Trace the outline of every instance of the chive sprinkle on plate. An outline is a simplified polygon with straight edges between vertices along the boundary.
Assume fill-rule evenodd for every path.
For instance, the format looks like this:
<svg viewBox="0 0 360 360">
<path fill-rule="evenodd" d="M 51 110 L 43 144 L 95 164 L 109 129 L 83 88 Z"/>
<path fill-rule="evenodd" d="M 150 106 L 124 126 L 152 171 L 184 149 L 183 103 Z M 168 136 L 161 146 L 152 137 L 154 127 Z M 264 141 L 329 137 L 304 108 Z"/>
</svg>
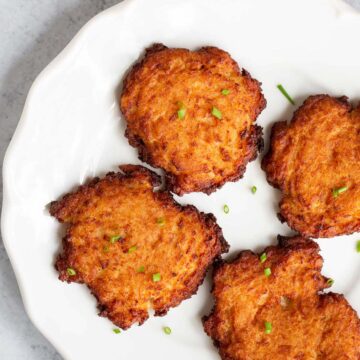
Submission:
<svg viewBox="0 0 360 360">
<path fill-rule="evenodd" d="M 284 87 L 280 84 L 278 84 L 277 87 L 279 90 L 289 102 L 293 105 L 295 105 L 295 102 L 287 92 Z"/>
<path fill-rule="evenodd" d="M 186 110 L 185 108 L 182 108 L 178 110 L 177 115 L 178 113 L 178 117 L 179 119 L 183 119 L 185 118 Z"/>
<path fill-rule="evenodd" d="M 221 92 L 222 95 L 226 96 L 230 94 L 230 90 L 228 89 L 223 89 Z"/>
<path fill-rule="evenodd" d="M 136 251 L 137 250 L 137 246 L 135 246 L 137 245 L 133 246 L 128 249 L 128 253 L 132 253 Z"/>
<path fill-rule="evenodd" d="M 70 268 L 67 268 L 67 274 L 70 276 L 75 276 L 76 275 L 76 271 L 72 268 L 68 267 Z"/>
<path fill-rule="evenodd" d="M 114 243 L 123 238 L 121 235 L 115 235 L 111 237 L 110 238 L 110 243 L 114 244 Z"/>
<path fill-rule="evenodd" d="M 360 252 L 360 240 L 358 240 L 356 244 L 356 250 L 359 254 Z"/>
<path fill-rule="evenodd" d="M 272 323 L 270 322 L 266 321 L 264 322 L 265 330 L 265 334 L 270 334 L 272 331 Z"/>
<path fill-rule="evenodd" d="M 137 270 L 138 273 L 144 273 L 145 271 L 145 267 L 144 266 L 140 266 Z"/>
<path fill-rule="evenodd" d="M 263 263 L 267 260 L 267 255 L 265 252 L 261 254 L 260 257 L 260 262 Z"/>
<path fill-rule="evenodd" d="M 113 331 L 116 335 L 117 334 L 121 333 L 121 330 L 117 328 L 114 328 Z"/>
<path fill-rule="evenodd" d="M 332 190 L 333 197 L 335 198 L 337 197 L 342 193 L 348 190 L 348 187 L 344 186 L 343 187 L 337 188 Z"/>
<path fill-rule="evenodd" d="M 251 191 L 254 195 L 257 191 L 257 187 L 256 186 L 252 186 Z"/>
<path fill-rule="evenodd" d="M 228 205 L 225 204 L 223 207 L 223 210 L 225 214 L 228 214 L 229 213 L 229 209 Z"/>
<path fill-rule="evenodd" d="M 222 114 L 220 110 L 218 108 L 214 107 L 213 107 L 211 111 L 212 115 L 218 119 L 222 120 L 220 119 L 222 119 Z"/>
<path fill-rule="evenodd" d="M 152 275 L 152 278 L 153 282 L 159 282 L 161 279 L 161 275 L 160 273 L 156 273 Z"/>
<path fill-rule="evenodd" d="M 267 278 L 268 277 L 271 275 L 271 269 L 268 267 L 264 269 L 264 274 Z"/>
<path fill-rule="evenodd" d="M 183 103 L 182 102 L 178 102 L 177 104 L 179 108 L 179 111 L 178 109 L 177 113 L 179 119 L 184 119 L 186 114 L 186 109 Z"/>
<path fill-rule="evenodd" d="M 327 281 L 327 283 L 330 287 L 331 286 L 334 284 L 334 280 L 331 278 L 330 277 Z"/>
<path fill-rule="evenodd" d="M 166 326 L 166 327 L 163 328 L 163 330 L 166 335 L 170 335 L 172 331 L 171 328 Z"/>
</svg>

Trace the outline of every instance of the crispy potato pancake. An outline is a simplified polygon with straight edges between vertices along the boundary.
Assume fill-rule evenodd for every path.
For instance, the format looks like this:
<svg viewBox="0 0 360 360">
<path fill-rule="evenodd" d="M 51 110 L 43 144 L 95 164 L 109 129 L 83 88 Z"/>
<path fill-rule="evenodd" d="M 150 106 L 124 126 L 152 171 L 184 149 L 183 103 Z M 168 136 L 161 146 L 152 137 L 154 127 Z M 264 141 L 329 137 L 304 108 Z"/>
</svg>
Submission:
<svg viewBox="0 0 360 360">
<path fill-rule="evenodd" d="M 353 110 L 346 98 L 333 98 L 327 95 L 310 96 L 296 112 L 290 124 L 283 122 L 276 123 L 272 129 L 270 149 L 262 162 L 262 168 L 266 171 L 268 182 L 282 191 L 283 197 L 280 203 L 280 217 L 286 221 L 290 227 L 307 237 L 328 237 L 360 231 L 360 106 Z"/>
<path fill-rule="evenodd" d="M 160 185 L 160 179 L 156 174 L 141 166 L 123 165 L 118 173 L 109 173 L 101 180 L 97 178 L 74 192 L 64 196 L 61 200 L 51 204 L 50 213 L 60 221 L 68 225 L 67 232 L 63 240 L 63 250 L 56 262 L 56 268 L 60 274 L 59 279 L 63 281 L 84 283 L 88 286 L 99 302 L 100 314 L 109 318 L 114 324 L 125 329 L 137 322 L 141 325 L 148 317 L 148 310 L 153 309 L 156 315 L 164 315 L 170 307 L 175 307 L 183 300 L 194 294 L 201 283 L 209 266 L 222 252 L 227 250 L 227 245 L 213 215 L 201 213 L 194 206 L 179 206 L 168 192 L 154 191 L 154 186 Z"/>
<path fill-rule="evenodd" d="M 162 168 L 166 174 L 167 188 L 179 195 L 195 191 L 211 193 L 228 181 L 235 181 L 243 176 L 248 162 L 256 158 L 258 149 L 262 147 L 262 129 L 254 123 L 266 103 L 259 82 L 251 78 L 250 74 L 244 70 L 240 70 L 237 64 L 227 52 L 214 47 L 204 47 L 197 51 L 190 51 L 186 49 L 170 49 L 159 43 L 146 50 L 143 60 L 133 67 L 125 79 L 120 101 L 120 106 L 127 123 L 126 135 L 130 144 L 138 149 L 140 159 L 155 167 Z"/>
<path fill-rule="evenodd" d="M 241 252 L 235 260 L 229 263 L 220 263 L 214 272 L 214 284 L 213 293 L 216 303 L 212 313 L 204 319 L 204 327 L 207 334 L 212 337 L 223 360 L 287 360 L 291 359 L 306 360 L 360 360 L 360 322 L 356 313 L 342 295 L 331 293 L 319 293 L 325 288 L 329 287 L 329 281 L 321 275 L 322 261 L 318 245 L 313 241 L 299 236 L 291 238 L 279 237 L 279 245 L 266 248 L 262 256 L 248 251 Z"/>
</svg>

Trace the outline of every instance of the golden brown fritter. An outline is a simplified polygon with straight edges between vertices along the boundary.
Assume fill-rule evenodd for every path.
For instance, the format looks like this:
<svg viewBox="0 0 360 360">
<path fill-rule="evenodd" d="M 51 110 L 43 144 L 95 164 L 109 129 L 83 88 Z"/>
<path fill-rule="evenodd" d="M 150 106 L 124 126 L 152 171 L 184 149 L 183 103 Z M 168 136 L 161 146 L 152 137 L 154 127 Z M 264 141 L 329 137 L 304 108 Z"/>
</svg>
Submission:
<svg viewBox="0 0 360 360">
<path fill-rule="evenodd" d="M 255 120 L 265 106 L 266 102 L 261 92 L 260 84 L 244 70 L 240 70 L 237 64 L 227 52 L 214 47 L 204 47 L 197 51 L 190 51 L 186 49 L 170 49 L 160 44 L 147 49 L 144 59 L 132 68 L 125 80 L 120 102 L 121 109 L 127 123 L 126 135 L 130 144 L 138 149 L 140 159 L 155 167 L 161 168 L 166 172 L 167 188 L 180 195 L 196 191 L 211 193 L 228 181 L 236 181 L 244 174 L 247 163 L 256 158 L 258 149 L 262 146 L 262 129 L 255 125 Z"/>
<path fill-rule="evenodd" d="M 272 129 L 270 149 L 267 155 L 263 158 L 262 167 L 266 172 L 268 181 L 283 192 L 283 197 L 280 203 L 280 215 L 290 226 L 304 236 L 315 237 L 328 237 L 360 231 L 360 106 L 353 110 L 345 97 L 341 98 L 333 98 L 327 95 L 310 96 L 296 112 L 290 124 L 283 122 L 276 123 Z"/>
<path fill-rule="evenodd" d="M 194 294 L 201 283 L 209 266 L 223 251 L 227 250 L 227 245 L 213 215 L 201 213 L 193 206 L 179 206 L 168 192 L 154 191 L 154 186 L 160 185 L 160 179 L 156 174 L 141 166 L 125 165 L 120 167 L 121 173 L 108 173 L 104 179 L 95 179 L 90 183 L 65 196 L 61 200 L 51 204 L 50 213 L 61 222 L 68 224 L 67 233 L 63 240 L 63 250 L 56 262 L 56 267 L 60 274 L 60 280 L 70 282 L 86 283 L 98 301 L 102 316 L 106 316 L 118 326 L 125 329 L 136 322 L 143 323 L 148 317 L 148 310 L 153 309 L 156 315 L 164 315 L 170 307 L 175 307 L 183 300 Z"/>
<path fill-rule="evenodd" d="M 212 314 L 204 320 L 204 328 L 208 335 L 212 337 L 223 359 L 232 360 L 354 360 L 360 360 L 360 321 L 355 312 L 342 295 L 331 293 L 318 293 L 329 286 L 328 280 L 321 275 L 322 261 L 318 245 L 313 241 L 299 236 L 291 238 L 279 237 L 279 245 L 265 248 L 266 259 L 249 251 L 244 251 L 231 263 L 221 263 L 214 272 L 214 285 L 213 292 L 216 302 Z M 270 269 L 271 274 L 266 277 L 264 269 Z"/>
</svg>

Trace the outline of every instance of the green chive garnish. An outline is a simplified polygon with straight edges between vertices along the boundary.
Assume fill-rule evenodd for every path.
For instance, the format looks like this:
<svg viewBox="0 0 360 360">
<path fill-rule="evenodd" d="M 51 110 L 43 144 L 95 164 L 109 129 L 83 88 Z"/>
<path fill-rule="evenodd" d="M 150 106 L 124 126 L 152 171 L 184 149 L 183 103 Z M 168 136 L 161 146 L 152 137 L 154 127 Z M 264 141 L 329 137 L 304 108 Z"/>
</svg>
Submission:
<svg viewBox="0 0 360 360">
<path fill-rule="evenodd" d="M 180 109 L 179 109 L 177 113 L 178 114 L 178 118 L 180 119 L 184 119 L 186 113 L 186 109 L 184 108 Z"/>
<path fill-rule="evenodd" d="M 334 280 L 331 278 L 330 277 L 327 281 L 327 283 L 330 287 L 331 286 L 334 284 Z"/>
<path fill-rule="evenodd" d="M 266 321 L 264 322 L 265 330 L 265 334 L 270 334 L 272 331 L 272 323 L 270 322 Z"/>
<path fill-rule="evenodd" d="M 112 236 L 110 239 L 110 241 L 112 244 L 119 240 L 123 238 L 121 235 L 114 235 L 116 236 Z"/>
<path fill-rule="evenodd" d="M 339 196 L 342 193 L 348 190 L 348 187 L 344 186 L 345 187 L 342 187 L 335 189 L 332 190 L 333 197 L 335 197 L 335 198 Z"/>
<path fill-rule="evenodd" d="M 223 207 L 223 210 L 225 214 L 228 214 L 229 213 L 229 209 L 228 205 L 225 204 Z"/>
<path fill-rule="evenodd" d="M 163 330 L 166 335 L 170 335 L 172 331 L 170 327 L 164 327 Z"/>
<path fill-rule="evenodd" d="M 260 257 L 260 262 L 263 263 L 267 260 L 267 255 L 265 252 L 261 254 Z"/>
<path fill-rule="evenodd" d="M 226 96 L 226 95 L 230 94 L 230 90 L 228 89 L 223 89 L 221 92 L 221 94 Z"/>
<path fill-rule="evenodd" d="M 251 191 L 254 195 L 255 194 L 257 190 L 257 187 L 256 186 L 252 186 Z"/>
<path fill-rule="evenodd" d="M 70 268 L 67 268 L 67 274 L 70 276 L 75 276 L 76 275 L 76 271 L 72 268 L 68 267 Z"/>
<path fill-rule="evenodd" d="M 214 107 L 213 107 L 211 112 L 212 114 L 212 115 L 221 120 L 222 118 L 222 114 L 220 110 L 218 108 Z"/>
<path fill-rule="evenodd" d="M 269 277 L 271 274 L 271 269 L 268 267 L 264 269 L 264 273 L 266 277 Z"/>
<path fill-rule="evenodd" d="M 121 330 L 117 328 L 114 328 L 113 331 L 116 335 L 117 334 L 121 333 Z"/>
<path fill-rule="evenodd" d="M 178 112 L 177 112 L 179 120 L 180 119 L 184 119 L 184 118 L 186 114 L 186 109 L 183 103 L 179 101 L 177 104 L 179 108 Z"/>
<path fill-rule="evenodd" d="M 156 223 L 157 221 L 157 224 L 161 225 L 159 226 L 164 226 L 165 224 L 165 219 L 162 217 L 158 218 L 157 217 Z"/>
<path fill-rule="evenodd" d="M 295 105 L 295 102 L 294 101 L 287 92 L 281 84 L 278 84 L 277 87 L 279 90 L 289 102 L 293 105 Z"/>
<path fill-rule="evenodd" d="M 153 282 L 159 282 L 161 279 L 161 275 L 160 273 L 156 273 L 152 275 L 152 278 Z"/>
<path fill-rule="evenodd" d="M 144 266 L 140 266 L 137 270 L 138 273 L 144 273 L 145 271 L 145 267 Z"/>
<path fill-rule="evenodd" d="M 359 254 L 360 252 L 360 240 L 358 240 L 356 244 L 356 250 Z"/>
<path fill-rule="evenodd" d="M 133 246 L 128 249 L 128 253 L 131 253 L 136 251 L 137 250 L 137 246 Z"/>
</svg>

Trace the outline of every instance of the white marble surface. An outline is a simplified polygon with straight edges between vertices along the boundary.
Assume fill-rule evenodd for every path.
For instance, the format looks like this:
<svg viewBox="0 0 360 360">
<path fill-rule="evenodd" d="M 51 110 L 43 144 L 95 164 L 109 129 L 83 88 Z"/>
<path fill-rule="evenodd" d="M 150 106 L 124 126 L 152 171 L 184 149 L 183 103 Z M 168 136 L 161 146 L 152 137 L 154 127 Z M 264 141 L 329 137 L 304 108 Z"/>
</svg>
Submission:
<svg viewBox="0 0 360 360">
<path fill-rule="evenodd" d="M 346 2 L 352 5 L 357 9 L 360 10 L 360 0 L 346 0 Z"/>
<path fill-rule="evenodd" d="M 20 116 L 27 93 L 35 77 L 62 49 L 86 21 L 102 10 L 119 2 L 119 0 L 0 0 L 0 107 L 1 111 L 0 122 L 0 158 L 2 163 L 3 156 Z M 62 359 L 55 350 L 34 327 L 26 316 L 12 269 L 0 239 L 0 360 L 57 360 Z M 360 0 L 348 0 L 348 2 L 360 9 Z M 2 181 L 0 176 L 0 202 L 2 199 Z"/>
</svg>

